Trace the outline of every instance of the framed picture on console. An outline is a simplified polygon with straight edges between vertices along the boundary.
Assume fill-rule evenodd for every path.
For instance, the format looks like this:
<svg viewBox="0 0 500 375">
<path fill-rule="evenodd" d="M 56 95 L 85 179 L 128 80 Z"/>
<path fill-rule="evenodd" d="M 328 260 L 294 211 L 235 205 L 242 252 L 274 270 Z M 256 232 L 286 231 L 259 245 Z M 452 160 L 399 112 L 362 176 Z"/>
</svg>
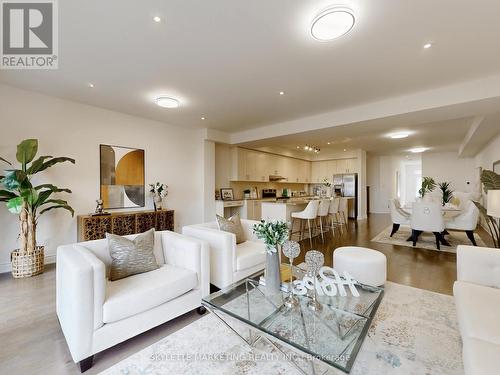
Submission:
<svg viewBox="0 0 500 375">
<path fill-rule="evenodd" d="M 497 160 L 497 161 L 493 163 L 493 171 L 498 174 L 500 174 L 500 160 Z"/>
<path fill-rule="evenodd" d="M 224 200 L 233 200 L 234 198 L 233 193 L 233 189 L 231 188 L 221 188 L 220 191 L 220 195 L 223 201 Z"/>
<path fill-rule="evenodd" d="M 145 178 L 144 157 L 145 153 L 142 149 L 100 144 L 100 198 L 103 202 L 103 209 L 135 208 L 145 206 Z"/>
</svg>

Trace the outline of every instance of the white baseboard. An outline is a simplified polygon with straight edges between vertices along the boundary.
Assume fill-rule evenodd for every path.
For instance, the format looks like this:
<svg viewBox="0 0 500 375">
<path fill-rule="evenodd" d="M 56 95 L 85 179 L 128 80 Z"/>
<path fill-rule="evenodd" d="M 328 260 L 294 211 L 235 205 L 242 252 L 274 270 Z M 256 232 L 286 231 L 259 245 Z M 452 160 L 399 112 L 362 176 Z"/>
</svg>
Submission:
<svg viewBox="0 0 500 375">
<path fill-rule="evenodd" d="M 0 273 L 4 273 L 11 272 L 11 263 L 9 262 L 5 263 L 0 263 Z M 51 264 L 56 262 L 56 256 L 55 254 L 53 255 L 46 255 L 44 261 L 45 264 Z"/>
</svg>

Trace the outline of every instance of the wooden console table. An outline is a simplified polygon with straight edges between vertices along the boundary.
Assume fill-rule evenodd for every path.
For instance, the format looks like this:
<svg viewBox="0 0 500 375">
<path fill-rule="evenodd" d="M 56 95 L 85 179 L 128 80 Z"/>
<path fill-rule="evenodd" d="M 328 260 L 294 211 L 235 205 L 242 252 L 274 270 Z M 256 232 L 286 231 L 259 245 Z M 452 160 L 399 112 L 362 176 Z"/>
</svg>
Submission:
<svg viewBox="0 0 500 375">
<path fill-rule="evenodd" d="M 80 215 L 77 217 L 78 239 L 79 242 L 105 238 L 105 233 L 111 233 L 119 235 L 126 235 L 144 232 L 152 228 L 158 231 L 169 230 L 174 231 L 174 210 L 160 210 L 158 211 L 136 211 L 111 213 L 111 215 L 94 216 L 90 215 Z"/>
</svg>

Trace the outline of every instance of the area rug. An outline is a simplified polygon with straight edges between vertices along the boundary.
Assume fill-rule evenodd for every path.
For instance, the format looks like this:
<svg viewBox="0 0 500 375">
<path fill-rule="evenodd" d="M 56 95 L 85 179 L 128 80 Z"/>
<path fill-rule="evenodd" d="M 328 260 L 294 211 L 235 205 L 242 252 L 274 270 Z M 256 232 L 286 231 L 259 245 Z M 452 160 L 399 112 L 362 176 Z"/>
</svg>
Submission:
<svg viewBox="0 0 500 375">
<path fill-rule="evenodd" d="M 427 374 L 440 375 L 463 375 L 461 355 L 461 342 L 458 330 L 453 297 L 388 282 L 385 295 L 354 364 L 350 374 L 397 375 Z M 282 354 L 270 345 L 261 340 L 257 348 L 251 349 L 212 314 L 208 314 L 202 318 L 117 364 L 100 374 L 106 375 L 181 374 L 202 374 L 253 375 L 270 374 L 274 375 L 301 374 L 298 370 L 286 360 Z M 314 361 L 316 374 L 340 375 L 344 373 L 321 362 Z M 303 364 L 307 373 L 307 364 Z"/>
<path fill-rule="evenodd" d="M 449 234 L 445 236 L 445 237 L 451 246 L 447 246 L 441 245 L 441 250 L 438 250 L 436 246 L 434 234 L 425 232 L 420 235 L 415 247 L 416 248 L 455 253 L 458 245 L 472 245 L 465 232 L 453 231 L 449 231 Z M 400 227 L 397 233 L 390 237 L 390 234 L 392 229 L 392 225 L 385 229 L 370 241 L 401 246 L 412 247 L 412 242 L 407 240 L 411 235 L 411 229 L 407 227 Z M 478 234 L 474 234 L 478 246 L 486 246 Z"/>
</svg>

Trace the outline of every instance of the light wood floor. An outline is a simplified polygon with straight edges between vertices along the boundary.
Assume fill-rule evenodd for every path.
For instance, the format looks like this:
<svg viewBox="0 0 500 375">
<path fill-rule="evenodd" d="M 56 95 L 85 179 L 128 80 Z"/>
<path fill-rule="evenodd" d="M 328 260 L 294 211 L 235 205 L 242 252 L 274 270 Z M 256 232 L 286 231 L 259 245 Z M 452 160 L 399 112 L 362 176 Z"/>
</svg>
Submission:
<svg viewBox="0 0 500 375">
<path fill-rule="evenodd" d="M 76 365 L 72 362 L 68 349 L 57 320 L 55 310 L 55 265 L 50 265 L 44 274 L 29 279 L 15 280 L 8 274 L 0 274 L 0 374 L 79 374 Z M 333 251 L 337 246 L 354 245 L 370 247 L 384 252 L 388 260 L 388 279 L 394 282 L 447 294 L 451 294 L 453 282 L 456 278 L 456 259 L 454 254 L 441 253 L 434 251 L 374 243 L 369 241 L 391 223 L 388 215 L 371 215 L 369 220 L 351 224 L 349 230 L 341 236 L 334 237 L 328 236 L 324 245 L 319 238 L 315 240 L 313 247 L 325 253 L 326 264 L 331 264 Z M 95 356 L 94 366 L 86 374 L 95 374 L 109 367 L 125 358 L 198 319 L 199 315 L 195 312 L 190 312 L 170 322 L 166 323 Z M 309 241 L 302 241 L 302 255 L 309 249 Z M 303 262 L 303 256 L 293 263 Z M 482 238 L 487 241 L 486 237 L 483 233 Z"/>
</svg>

